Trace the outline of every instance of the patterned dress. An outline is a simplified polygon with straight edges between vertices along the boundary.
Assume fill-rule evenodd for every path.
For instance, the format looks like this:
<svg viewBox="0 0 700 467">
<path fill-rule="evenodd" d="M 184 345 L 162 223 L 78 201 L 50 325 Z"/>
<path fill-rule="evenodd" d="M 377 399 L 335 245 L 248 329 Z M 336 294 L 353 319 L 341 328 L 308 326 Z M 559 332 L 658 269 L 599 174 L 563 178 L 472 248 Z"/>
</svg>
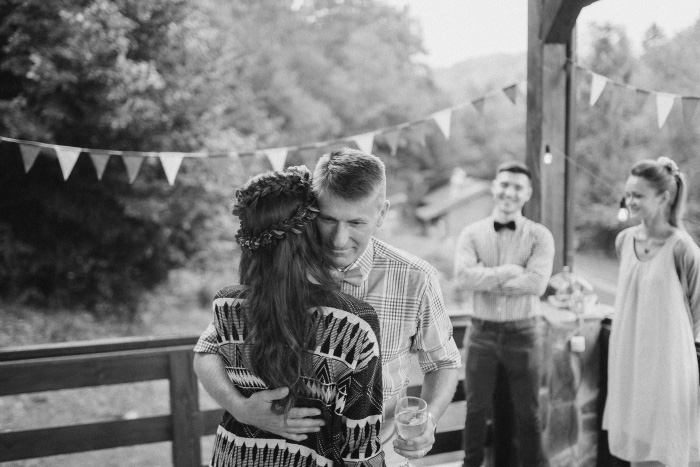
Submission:
<svg viewBox="0 0 700 467">
<path fill-rule="evenodd" d="M 618 236 L 617 243 L 620 260 L 620 268 L 612 330 L 610 338 L 608 370 L 609 374 L 608 393 L 602 427 L 607 429 L 611 453 L 619 458 L 634 462 L 656 461 L 670 467 L 697 466 L 700 459 L 700 386 L 694 342 L 694 330 L 700 322 L 699 280 L 700 252 L 687 233 L 676 230 L 653 257 L 641 261 L 635 252 L 634 227 L 622 231 Z M 688 284 L 686 296 L 681 280 Z"/>
<path fill-rule="evenodd" d="M 326 424 L 318 433 L 309 433 L 307 440 L 296 442 L 236 421 L 229 412 L 225 412 L 216 435 L 211 466 L 263 467 L 300 466 L 308 467 L 343 466 L 371 467 L 384 465 L 384 455 L 379 437 L 382 419 L 382 386 L 378 320 L 375 312 L 369 305 L 344 294 L 314 287 L 314 301 L 316 308 L 311 312 L 322 322 L 317 331 L 316 346 L 311 351 L 314 375 L 303 377 L 307 390 L 297 402 L 296 407 L 314 407 L 320 409 Z M 246 291 L 244 286 L 231 286 L 221 290 L 214 300 L 215 326 L 219 353 L 224 362 L 228 376 L 246 398 L 259 390 L 271 389 L 245 366 L 247 347 L 244 343 L 248 333 L 242 306 Z"/>
</svg>

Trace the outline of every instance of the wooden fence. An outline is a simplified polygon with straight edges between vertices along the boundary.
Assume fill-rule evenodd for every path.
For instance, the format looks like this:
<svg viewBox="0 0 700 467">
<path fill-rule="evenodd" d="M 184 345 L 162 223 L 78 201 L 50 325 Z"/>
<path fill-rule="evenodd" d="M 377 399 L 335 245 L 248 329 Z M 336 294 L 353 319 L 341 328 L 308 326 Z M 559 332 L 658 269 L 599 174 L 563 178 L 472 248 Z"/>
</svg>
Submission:
<svg viewBox="0 0 700 467">
<path fill-rule="evenodd" d="M 193 369 L 193 349 L 197 336 L 173 338 L 132 338 L 104 341 L 46 345 L 0 350 L 0 397 L 37 392 L 159 380 L 169 380 L 170 413 L 167 415 L 25 430 L 0 432 L 0 462 L 19 460 L 168 441 L 172 442 L 172 462 L 175 467 L 191 467 L 201 465 L 201 437 L 214 434 L 222 413 L 221 409 L 200 411 L 198 385 Z M 438 433 L 431 455 L 460 450 L 461 430 Z M 467 322 L 466 318 L 453 318 L 456 343 L 461 346 Z M 464 401 L 464 394 L 461 383 L 454 397 L 454 401 Z M 420 386 L 411 386 L 408 393 L 417 396 L 420 392 Z"/>
</svg>

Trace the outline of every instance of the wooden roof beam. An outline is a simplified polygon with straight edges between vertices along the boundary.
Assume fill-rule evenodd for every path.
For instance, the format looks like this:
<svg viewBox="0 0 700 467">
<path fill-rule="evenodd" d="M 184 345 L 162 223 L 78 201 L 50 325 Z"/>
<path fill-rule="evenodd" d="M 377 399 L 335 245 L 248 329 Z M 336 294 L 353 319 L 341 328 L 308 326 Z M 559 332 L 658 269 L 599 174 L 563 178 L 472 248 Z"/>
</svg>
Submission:
<svg viewBox="0 0 700 467">
<path fill-rule="evenodd" d="M 598 0 L 543 0 L 543 10 L 542 27 L 540 36 L 545 43 L 559 43 L 564 44 L 569 42 L 571 37 L 571 33 L 582 8 L 593 3 Z"/>
</svg>

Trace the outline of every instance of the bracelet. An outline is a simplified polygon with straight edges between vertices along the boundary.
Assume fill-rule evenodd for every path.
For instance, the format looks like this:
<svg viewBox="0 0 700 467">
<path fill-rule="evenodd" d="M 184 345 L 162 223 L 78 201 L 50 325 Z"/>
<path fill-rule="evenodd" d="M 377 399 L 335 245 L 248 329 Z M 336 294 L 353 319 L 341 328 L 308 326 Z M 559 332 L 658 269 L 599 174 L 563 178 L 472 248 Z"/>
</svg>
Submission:
<svg viewBox="0 0 700 467">
<path fill-rule="evenodd" d="M 431 412 L 427 412 L 427 416 L 430 421 L 433 425 L 434 429 L 435 432 L 437 428 L 437 423 L 435 419 L 435 418 Z"/>
</svg>

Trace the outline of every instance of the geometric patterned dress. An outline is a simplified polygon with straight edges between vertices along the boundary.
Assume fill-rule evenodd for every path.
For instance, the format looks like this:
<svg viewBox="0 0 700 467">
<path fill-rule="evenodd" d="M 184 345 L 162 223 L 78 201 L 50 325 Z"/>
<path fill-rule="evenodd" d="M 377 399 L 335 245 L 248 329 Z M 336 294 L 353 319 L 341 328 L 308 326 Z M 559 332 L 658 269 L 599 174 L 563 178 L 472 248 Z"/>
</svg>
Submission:
<svg viewBox="0 0 700 467">
<path fill-rule="evenodd" d="M 379 326 L 377 316 L 372 307 L 348 295 L 314 286 L 314 308 L 310 311 L 321 324 L 317 326 L 316 347 L 308 350 L 311 357 L 313 374 L 302 376 L 306 390 L 297 401 L 296 407 L 314 407 L 321 410 L 325 424 L 318 433 L 308 433 L 305 441 L 293 441 L 239 422 L 230 413 L 225 412 L 216 434 L 211 466 L 232 466 L 263 467 L 302 466 L 306 467 L 345 466 L 369 467 L 384 466 L 384 457 L 379 436 L 382 420 L 382 385 Z M 246 292 L 245 286 L 228 286 L 218 293 L 213 304 L 215 319 L 198 343 L 195 351 L 212 351 L 198 346 L 206 346 L 204 335 L 213 332 L 229 378 L 245 397 L 270 388 L 245 366 L 247 329 L 242 308 Z"/>
</svg>

